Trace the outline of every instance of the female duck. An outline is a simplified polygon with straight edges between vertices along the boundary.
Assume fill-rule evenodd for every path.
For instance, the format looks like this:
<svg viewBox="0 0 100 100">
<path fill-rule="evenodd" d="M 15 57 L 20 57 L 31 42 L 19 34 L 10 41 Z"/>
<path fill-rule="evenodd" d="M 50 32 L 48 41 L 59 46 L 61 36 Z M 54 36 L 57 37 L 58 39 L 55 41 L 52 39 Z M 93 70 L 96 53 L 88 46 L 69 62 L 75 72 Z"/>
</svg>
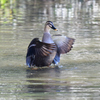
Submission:
<svg viewBox="0 0 100 100">
<path fill-rule="evenodd" d="M 51 64 L 51 63 L 55 64 L 59 64 L 58 63 L 60 60 L 60 54 L 62 54 L 66 53 L 70 51 L 74 42 L 74 39 L 70 38 L 69 38 L 65 36 L 57 35 L 59 36 L 54 36 L 54 39 L 52 39 L 50 33 L 50 29 L 57 30 L 54 26 L 52 22 L 51 21 L 47 21 L 45 25 L 44 32 L 42 40 L 42 42 L 40 42 L 38 38 L 34 38 L 31 42 L 28 47 L 26 58 L 26 64 L 30 67 L 35 66 L 39 67 L 52 65 Z"/>
</svg>

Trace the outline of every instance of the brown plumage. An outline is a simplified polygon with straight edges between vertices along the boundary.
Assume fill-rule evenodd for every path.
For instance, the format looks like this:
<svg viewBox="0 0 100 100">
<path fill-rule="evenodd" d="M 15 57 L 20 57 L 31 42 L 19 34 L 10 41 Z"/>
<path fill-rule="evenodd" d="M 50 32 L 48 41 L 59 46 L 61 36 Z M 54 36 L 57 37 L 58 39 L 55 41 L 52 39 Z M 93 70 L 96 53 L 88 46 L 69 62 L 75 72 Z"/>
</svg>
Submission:
<svg viewBox="0 0 100 100">
<path fill-rule="evenodd" d="M 50 63 L 57 64 L 60 60 L 60 54 L 62 54 L 66 53 L 70 51 L 74 42 L 74 39 L 73 38 L 69 38 L 65 36 L 57 35 L 59 36 L 54 36 L 52 40 L 50 33 L 50 28 L 55 29 L 53 30 L 57 30 L 54 26 L 52 22 L 51 21 L 47 21 L 45 25 L 43 38 L 41 43 L 38 38 L 34 38 L 31 42 L 28 47 L 26 58 L 26 63 L 29 67 L 34 66 L 35 66 L 35 65 L 39 67 L 46 66 L 48 66 L 52 64 Z"/>
</svg>

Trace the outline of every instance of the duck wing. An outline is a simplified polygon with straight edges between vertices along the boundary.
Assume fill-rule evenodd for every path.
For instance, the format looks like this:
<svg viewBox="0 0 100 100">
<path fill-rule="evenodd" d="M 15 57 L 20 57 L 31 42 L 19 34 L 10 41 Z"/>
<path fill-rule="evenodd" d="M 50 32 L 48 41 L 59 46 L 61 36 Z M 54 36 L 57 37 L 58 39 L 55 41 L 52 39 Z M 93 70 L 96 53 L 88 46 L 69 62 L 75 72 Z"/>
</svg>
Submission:
<svg viewBox="0 0 100 100">
<path fill-rule="evenodd" d="M 26 63 L 30 68 L 33 64 L 34 65 L 35 56 L 38 56 L 42 58 L 42 57 L 47 56 L 52 53 L 52 50 L 55 50 L 56 46 L 54 43 L 51 44 L 40 42 L 38 38 L 36 38 L 32 40 L 28 47 L 26 58 Z"/>
<path fill-rule="evenodd" d="M 60 60 L 60 54 L 63 54 L 69 52 L 73 46 L 72 46 L 75 40 L 75 39 L 64 36 L 58 35 L 54 36 L 53 35 L 53 40 L 56 45 L 57 45 L 57 53 L 53 61 L 54 64 L 57 64 Z"/>
<path fill-rule="evenodd" d="M 53 39 L 54 43 L 56 44 L 58 48 L 58 52 L 61 54 L 63 54 L 69 52 L 73 46 L 72 46 L 75 40 L 75 39 L 64 36 L 58 35 L 56 36 L 54 36 Z"/>
<path fill-rule="evenodd" d="M 27 50 L 26 59 L 26 65 L 30 67 L 31 67 L 33 62 L 34 62 L 35 56 L 35 52 L 36 42 L 40 40 L 38 38 L 34 38 L 30 43 Z"/>
<path fill-rule="evenodd" d="M 47 56 L 52 53 L 52 50 L 55 50 L 56 46 L 53 42 L 52 44 L 44 43 L 39 41 L 36 43 L 35 54 L 38 55 L 43 56 L 41 57 Z"/>
</svg>

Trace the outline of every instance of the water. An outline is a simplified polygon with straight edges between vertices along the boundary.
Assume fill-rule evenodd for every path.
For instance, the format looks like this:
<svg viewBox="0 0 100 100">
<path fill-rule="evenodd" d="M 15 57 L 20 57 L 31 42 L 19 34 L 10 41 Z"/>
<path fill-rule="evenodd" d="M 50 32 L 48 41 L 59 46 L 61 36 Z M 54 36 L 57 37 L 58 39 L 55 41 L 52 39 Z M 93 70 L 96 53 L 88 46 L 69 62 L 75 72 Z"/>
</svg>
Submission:
<svg viewBox="0 0 100 100">
<path fill-rule="evenodd" d="M 100 6 L 100 0 L 1 0 L 0 13 L 0 100 L 100 100 L 100 66 L 99 68 L 100 62 Z M 51 30 L 51 35 L 57 34 L 61 34 L 65 35 L 69 37 L 75 38 L 75 43 L 72 51 L 67 54 L 61 56 L 61 60 L 58 67 L 52 68 L 47 68 L 35 70 L 28 69 L 25 63 L 25 58 L 28 45 L 33 38 L 38 37 L 41 39 L 44 27 L 44 25 L 47 20 L 51 20 L 59 31 L 58 32 Z"/>
</svg>

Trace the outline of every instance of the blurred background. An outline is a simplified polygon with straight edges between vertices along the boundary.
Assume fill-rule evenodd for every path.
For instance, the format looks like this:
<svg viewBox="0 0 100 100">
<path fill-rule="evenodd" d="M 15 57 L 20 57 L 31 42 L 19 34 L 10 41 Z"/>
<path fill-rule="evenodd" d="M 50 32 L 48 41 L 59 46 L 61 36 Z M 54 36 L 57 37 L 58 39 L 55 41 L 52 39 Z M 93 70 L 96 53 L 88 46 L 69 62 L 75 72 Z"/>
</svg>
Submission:
<svg viewBox="0 0 100 100">
<path fill-rule="evenodd" d="M 100 100 L 100 0 L 0 0 L 0 100 L 56 100 Z M 57 34 L 61 34 L 70 37 L 75 38 L 75 42 L 72 50 L 67 54 L 61 56 L 61 60 L 59 64 L 59 67 L 42 69 L 36 70 L 38 71 L 28 69 L 25 63 L 25 58 L 27 50 L 28 45 L 33 38 L 37 37 L 42 38 L 44 27 L 45 22 L 49 20 L 52 21 L 58 30 L 57 32 L 51 30 L 51 35 Z"/>
</svg>

